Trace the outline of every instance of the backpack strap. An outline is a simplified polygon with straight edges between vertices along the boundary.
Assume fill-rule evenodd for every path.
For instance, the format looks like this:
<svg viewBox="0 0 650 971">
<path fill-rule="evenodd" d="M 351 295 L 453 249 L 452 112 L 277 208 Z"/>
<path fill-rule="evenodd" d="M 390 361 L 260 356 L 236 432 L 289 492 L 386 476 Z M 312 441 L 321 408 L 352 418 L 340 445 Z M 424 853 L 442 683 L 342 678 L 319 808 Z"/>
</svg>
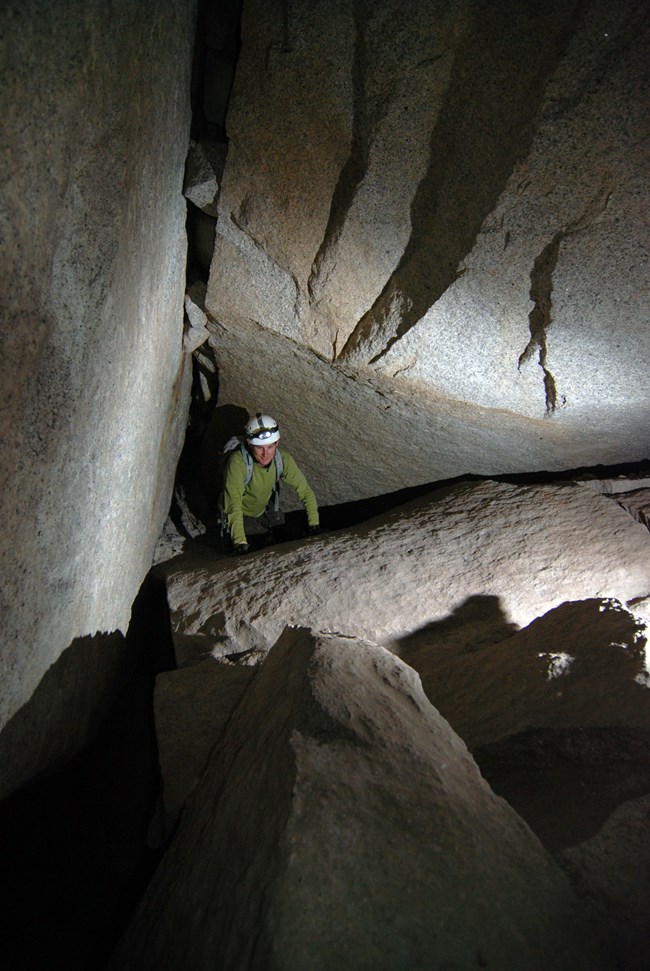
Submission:
<svg viewBox="0 0 650 971">
<path fill-rule="evenodd" d="M 253 459 L 245 443 L 242 442 L 240 446 L 240 453 L 244 460 L 246 467 L 244 485 L 246 486 L 250 483 L 253 471 Z"/>
<path fill-rule="evenodd" d="M 241 436 L 232 436 L 225 444 L 221 454 L 219 473 L 218 516 L 221 536 L 223 542 L 228 536 L 227 517 L 225 511 L 224 479 L 226 466 L 230 457 L 235 451 L 239 450 L 245 463 L 245 477 L 244 486 L 248 485 L 251 479 L 253 470 L 253 460 Z"/>
<path fill-rule="evenodd" d="M 280 481 L 283 471 L 284 464 L 282 454 L 278 446 L 275 453 L 276 480 L 271 497 L 270 504 L 272 501 L 274 510 L 277 514 L 279 510 Z"/>
</svg>

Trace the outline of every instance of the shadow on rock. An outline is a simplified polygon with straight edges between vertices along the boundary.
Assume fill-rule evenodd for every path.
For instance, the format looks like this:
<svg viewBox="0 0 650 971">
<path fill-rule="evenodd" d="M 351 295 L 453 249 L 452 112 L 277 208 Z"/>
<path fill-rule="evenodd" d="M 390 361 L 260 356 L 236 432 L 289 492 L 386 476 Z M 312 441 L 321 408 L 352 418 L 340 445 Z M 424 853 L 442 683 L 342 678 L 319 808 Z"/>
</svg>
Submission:
<svg viewBox="0 0 650 971">
<path fill-rule="evenodd" d="M 645 663 L 645 625 L 616 602 L 593 599 L 562 604 L 518 632 L 507 621 L 496 597 L 476 597 L 470 598 L 449 617 L 412 634 L 399 642 L 395 651 L 420 674 L 427 696 L 465 741 L 494 790 L 508 800 L 527 821 L 550 850 L 571 846 L 593 836 L 620 803 L 650 792 L 650 710 Z"/>
</svg>

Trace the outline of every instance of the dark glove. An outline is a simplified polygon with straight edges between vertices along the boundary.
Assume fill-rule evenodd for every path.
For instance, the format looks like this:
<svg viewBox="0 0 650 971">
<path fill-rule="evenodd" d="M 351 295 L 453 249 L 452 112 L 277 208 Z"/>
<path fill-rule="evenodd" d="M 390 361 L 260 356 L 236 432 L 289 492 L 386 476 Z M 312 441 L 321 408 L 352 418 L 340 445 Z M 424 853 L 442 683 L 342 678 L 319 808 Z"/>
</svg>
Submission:
<svg viewBox="0 0 650 971">
<path fill-rule="evenodd" d="M 233 553 L 234 556 L 239 556 L 247 554 L 249 551 L 249 544 L 238 544 L 234 546 Z"/>
<path fill-rule="evenodd" d="M 308 536 L 317 535 L 321 533 L 321 528 L 318 524 L 316 525 L 312 525 L 308 527 Z"/>
</svg>

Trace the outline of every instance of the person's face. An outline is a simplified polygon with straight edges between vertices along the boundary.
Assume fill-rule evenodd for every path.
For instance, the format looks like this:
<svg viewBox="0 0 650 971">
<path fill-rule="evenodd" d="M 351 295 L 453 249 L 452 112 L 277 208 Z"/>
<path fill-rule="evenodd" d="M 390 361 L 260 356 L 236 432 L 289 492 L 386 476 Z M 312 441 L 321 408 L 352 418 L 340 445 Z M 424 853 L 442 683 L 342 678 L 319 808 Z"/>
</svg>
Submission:
<svg viewBox="0 0 650 971">
<path fill-rule="evenodd" d="M 252 445 L 251 448 L 254 461 L 264 467 L 268 466 L 274 459 L 277 446 L 277 443 L 273 443 L 268 445 Z"/>
</svg>

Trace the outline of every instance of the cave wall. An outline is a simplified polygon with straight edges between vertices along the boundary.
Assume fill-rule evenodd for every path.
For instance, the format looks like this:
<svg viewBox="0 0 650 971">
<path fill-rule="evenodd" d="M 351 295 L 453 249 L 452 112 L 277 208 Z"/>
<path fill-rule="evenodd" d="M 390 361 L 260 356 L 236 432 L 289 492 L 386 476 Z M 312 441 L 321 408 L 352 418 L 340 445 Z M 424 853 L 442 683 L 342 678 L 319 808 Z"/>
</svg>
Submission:
<svg viewBox="0 0 650 971">
<path fill-rule="evenodd" d="M 650 57 L 650 25 L 645 2 L 593 0 L 568 3 L 389 0 L 286 5 L 244 0 L 242 44 L 227 120 L 229 145 L 218 208 L 215 245 L 205 305 L 213 324 L 212 344 L 221 367 L 221 401 L 279 414 L 292 437 L 303 422 L 318 445 L 310 473 L 321 475 L 321 455 L 343 450 L 352 435 L 357 463 L 373 470 L 361 490 L 351 496 L 339 476 L 325 479 L 323 493 L 330 502 L 393 489 L 401 471 L 389 462 L 385 476 L 373 458 L 379 448 L 390 454 L 406 438 L 414 457 L 403 463 L 400 486 L 471 472 L 492 473 L 635 461 L 648 455 L 650 400 L 646 371 L 650 347 L 646 293 L 650 284 L 647 184 L 650 173 L 650 133 L 646 106 Z M 322 392 L 322 371 L 328 371 L 334 404 Z M 309 442 L 296 442 L 309 466 Z"/>
<path fill-rule="evenodd" d="M 118 676 L 114 645 L 128 629 L 132 603 L 151 564 L 152 552 L 168 510 L 176 465 L 183 439 L 189 396 L 190 369 L 182 350 L 186 243 L 182 180 L 190 126 L 190 82 L 195 0 L 28 0 L 3 4 L 0 13 L 3 207 L 0 213 L 0 288 L 2 295 L 0 453 L 3 528 L 0 543 L 2 627 L 0 729 L 8 725 L 12 752 L 3 751 L 2 792 L 22 781 L 28 763 L 31 772 L 56 758 L 69 734 L 81 733 L 109 679 Z M 41 705 L 38 753 L 29 755 L 30 724 L 15 732 L 15 719 L 52 665 L 74 643 L 77 676 L 58 680 Z M 108 634 L 110 650 L 79 650 L 79 645 Z M 82 697 L 73 729 L 65 721 Z"/>
</svg>

